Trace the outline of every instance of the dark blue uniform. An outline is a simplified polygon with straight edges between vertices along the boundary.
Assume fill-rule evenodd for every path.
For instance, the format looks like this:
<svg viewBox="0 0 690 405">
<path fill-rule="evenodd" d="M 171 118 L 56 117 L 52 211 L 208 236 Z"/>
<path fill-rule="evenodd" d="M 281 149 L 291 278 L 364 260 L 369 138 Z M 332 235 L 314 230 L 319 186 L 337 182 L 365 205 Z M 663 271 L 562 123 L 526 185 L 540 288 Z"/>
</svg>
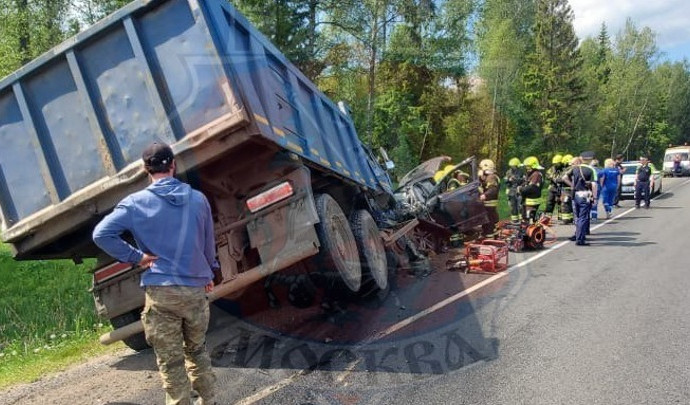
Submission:
<svg viewBox="0 0 690 405">
<path fill-rule="evenodd" d="M 642 165 L 637 168 L 636 174 L 635 199 L 635 207 L 639 209 L 641 199 L 644 198 L 645 204 L 645 208 L 649 208 L 650 204 L 650 182 L 652 174 L 652 168 L 648 165 Z"/>
<path fill-rule="evenodd" d="M 573 202 L 576 230 L 574 239 L 578 245 L 586 245 L 586 236 L 589 231 L 590 219 L 590 213 L 592 206 L 593 197 L 592 192 L 592 183 L 597 182 L 597 173 L 593 168 L 587 165 L 582 164 L 572 168 L 570 176 L 572 182 L 573 196 Z"/>
</svg>

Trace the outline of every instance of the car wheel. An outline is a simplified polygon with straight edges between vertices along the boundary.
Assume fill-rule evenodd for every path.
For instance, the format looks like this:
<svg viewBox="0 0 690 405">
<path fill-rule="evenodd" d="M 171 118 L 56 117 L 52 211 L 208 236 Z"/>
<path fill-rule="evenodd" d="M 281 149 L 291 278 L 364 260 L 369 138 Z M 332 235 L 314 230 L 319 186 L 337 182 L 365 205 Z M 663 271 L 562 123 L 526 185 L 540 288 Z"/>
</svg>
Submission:
<svg viewBox="0 0 690 405">
<path fill-rule="evenodd" d="M 359 253 L 360 261 L 362 272 L 362 291 L 359 293 L 367 294 L 377 290 L 385 290 L 388 285 L 388 271 L 386 253 L 383 242 L 377 226 L 370 213 L 365 210 L 358 210 L 351 216 L 350 223 Z"/>
<path fill-rule="evenodd" d="M 315 227 L 321 246 L 319 253 L 315 257 L 316 264 L 322 272 L 326 273 L 327 278 L 338 278 L 347 289 L 356 293 L 361 287 L 362 272 L 360 264 L 358 251 L 354 236 L 347 219 L 339 204 L 328 194 L 319 194 L 315 199 L 316 210 L 320 221 Z M 338 276 L 333 275 L 334 271 Z"/>
</svg>

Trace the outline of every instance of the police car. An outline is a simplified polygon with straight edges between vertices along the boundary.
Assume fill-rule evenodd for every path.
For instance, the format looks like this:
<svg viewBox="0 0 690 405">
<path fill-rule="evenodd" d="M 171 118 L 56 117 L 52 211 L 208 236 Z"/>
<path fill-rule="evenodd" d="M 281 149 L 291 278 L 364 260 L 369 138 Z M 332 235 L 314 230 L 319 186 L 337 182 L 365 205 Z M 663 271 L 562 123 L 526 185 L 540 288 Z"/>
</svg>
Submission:
<svg viewBox="0 0 690 405">
<path fill-rule="evenodd" d="M 634 198 L 634 181 L 637 168 L 641 165 L 639 161 L 632 161 L 628 162 L 623 162 L 622 165 L 625 170 L 622 177 L 622 181 L 621 198 Z M 651 195 L 656 195 L 661 193 L 663 176 L 662 172 L 655 168 L 654 164 L 648 163 L 652 170 L 653 188 L 651 191 Z"/>
</svg>

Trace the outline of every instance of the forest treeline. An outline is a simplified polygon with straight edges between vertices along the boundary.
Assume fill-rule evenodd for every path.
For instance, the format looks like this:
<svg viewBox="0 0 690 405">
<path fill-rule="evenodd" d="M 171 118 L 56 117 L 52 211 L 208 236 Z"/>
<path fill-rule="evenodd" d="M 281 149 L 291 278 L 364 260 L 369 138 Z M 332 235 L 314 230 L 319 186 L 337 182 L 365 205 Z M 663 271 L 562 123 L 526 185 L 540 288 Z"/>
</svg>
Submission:
<svg viewBox="0 0 690 405">
<path fill-rule="evenodd" d="M 690 141 L 690 62 L 668 62 L 658 48 L 654 31 L 629 19 L 620 31 L 611 33 L 603 20 L 598 36 L 578 39 L 573 28 L 573 11 L 566 0 L 236 0 L 231 2 L 333 100 L 348 102 L 361 139 L 375 148 L 384 146 L 396 162 L 399 174 L 427 158 L 443 154 L 460 158 L 471 155 L 489 157 L 503 163 L 513 156 L 523 158 L 532 154 L 547 162 L 554 153 L 577 153 L 590 148 L 603 158 L 620 152 L 633 159 L 640 153 L 649 153 L 658 160 L 666 146 Z M 128 2 L 124 0 L 0 0 L 0 75 L 5 75 Z"/>
</svg>

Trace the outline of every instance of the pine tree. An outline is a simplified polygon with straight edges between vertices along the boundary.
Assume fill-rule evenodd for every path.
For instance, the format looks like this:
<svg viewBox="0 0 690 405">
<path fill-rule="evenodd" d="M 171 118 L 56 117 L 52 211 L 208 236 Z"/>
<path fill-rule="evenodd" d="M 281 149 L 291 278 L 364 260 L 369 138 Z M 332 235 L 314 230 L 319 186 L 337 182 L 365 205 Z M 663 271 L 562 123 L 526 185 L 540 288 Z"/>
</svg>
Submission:
<svg viewBox="0 0 690 405">
<path fill-rule="evenodd" d="M 583 88 L 581 76 L 582 59 L 578 49 L 578 41 L 572 23 L 574 16 L 567 0 L 538 0 L 534 29 L 535 35 L 535 49 L 528 57 L 527 69 L 523 77 L 525 89 L 525 101 L 532 110 L 539 137 L 535 140 L 541 141 L 545 138 L 549 151 L 555 151 L 563 147 L 575 135 L 574 115 L 583 97 Z"/>
</svg>

